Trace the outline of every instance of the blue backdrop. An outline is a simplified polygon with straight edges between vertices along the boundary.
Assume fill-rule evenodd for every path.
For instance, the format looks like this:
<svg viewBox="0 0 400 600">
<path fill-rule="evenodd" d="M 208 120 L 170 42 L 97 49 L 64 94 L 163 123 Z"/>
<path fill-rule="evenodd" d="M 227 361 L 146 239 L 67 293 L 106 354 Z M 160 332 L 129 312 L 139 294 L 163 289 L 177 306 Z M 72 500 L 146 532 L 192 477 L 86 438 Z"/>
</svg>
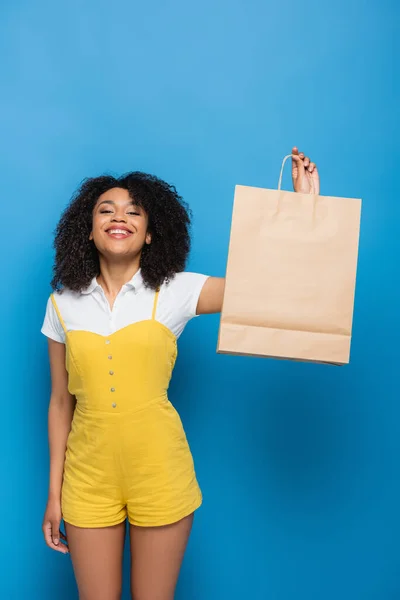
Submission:
<svg viewBox="0 0 400 600">
<path fill-rule="evenodd" d="M 60 3 L 5 0 L 0 9 L 1 102 L 2 340 L 3 384 L 1 434 L 1 599 L 71 600 L 77 597 L 70 558 L 49 551 L 42 540 L 41 527 L 48 481 L 47 416 L 49 377 L 46 340 L 40 332 L 51 275 L 53 230 L 74 189 L 85 176 L 139 169 L 154 173 L 175 184 L 194 211 L 194 242 L 189 269 L 220 276 L 225 273 L 234 184 L 276 187 L 281 159 L 296 144 L 318 161 L 324 194 L 364 198 L 351 366 L 341 368 L 216 355 L 219 316 L 201 317 L 190 324 L 181 339 L 179 357 L 170 395 L 181 414 L 193 452 L 205 501 L 197 516 L 178 586 L 177 600 L 269 599 L 274 600 L 394 600 L 400 598 L 399 509 L 400 408 L 396 371 L 400 326 L 398 308 L 399 203 L 394 174 L 398 136 L 399 79 L 395 72 L 400 50 L 394 31 L 400 16 L 397 0 L 286 1 L 232 0 L 189 2 L 76 0 Z M 126 560 L 124 599 L 128 599 L 128 564 Z M 284 187 L 291 186 L 288 168 Z"/>
</svg>

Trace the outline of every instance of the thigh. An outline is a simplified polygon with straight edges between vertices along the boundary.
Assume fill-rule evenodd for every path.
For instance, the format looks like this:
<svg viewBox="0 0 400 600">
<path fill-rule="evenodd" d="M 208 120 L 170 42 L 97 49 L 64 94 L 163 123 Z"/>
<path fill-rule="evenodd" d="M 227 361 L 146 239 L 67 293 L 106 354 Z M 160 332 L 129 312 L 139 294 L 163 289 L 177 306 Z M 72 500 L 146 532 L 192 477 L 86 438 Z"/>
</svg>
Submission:
<svg viewBox="0 0 400 600">
<path fill-rule="evenodd" d="M 170 525 L 155 527 L 142 527 L 131 525 L 130 530 L 132 563 L 131 576 L 131 587 L 133 600 L 173 600 L 176 585 L 181 565 L 193 522 L 193 513 L 179 521 Z"/>
<path fill-rule="evenodd" d="M 100 528 L 79 528 L 66 523 L 66 533 L 75 575 L 78 587 L 80 600 L 120 600 L 122 585 L 122 564 L 125 533 L 125 522 L 115 526 Z"/>
</svg>

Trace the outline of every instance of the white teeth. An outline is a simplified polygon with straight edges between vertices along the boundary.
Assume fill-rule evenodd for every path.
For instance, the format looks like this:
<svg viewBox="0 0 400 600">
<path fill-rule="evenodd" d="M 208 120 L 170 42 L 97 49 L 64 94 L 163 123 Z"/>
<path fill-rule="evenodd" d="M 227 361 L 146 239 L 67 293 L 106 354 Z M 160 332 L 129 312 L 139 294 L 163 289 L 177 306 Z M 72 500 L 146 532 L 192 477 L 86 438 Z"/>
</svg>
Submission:
<svg viewBox="0 0 400 600">
<path fill-rule="evenodd" d="M 107 232 L 110 234 L 123 234 L 128 235 L 129 233 L 128 231 L 120 229 L 114 229 Z"/>
</svg>

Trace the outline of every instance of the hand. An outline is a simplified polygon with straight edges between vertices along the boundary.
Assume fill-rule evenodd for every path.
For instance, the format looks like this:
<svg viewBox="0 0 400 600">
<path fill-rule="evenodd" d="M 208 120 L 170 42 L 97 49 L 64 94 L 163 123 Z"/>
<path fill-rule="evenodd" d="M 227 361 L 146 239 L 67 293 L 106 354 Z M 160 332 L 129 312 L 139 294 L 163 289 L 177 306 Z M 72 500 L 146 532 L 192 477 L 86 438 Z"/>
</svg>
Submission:
<svg viewBox="0 0 400 600">
<path fill-rule="evenodd" d="M 60 531 L 60 524 L 62 519 L 61 508 L 61 504 L 59 500 L 55 500 L 49 499 L 44 516 L 42 528 L 46 544 L 51 549 L 65 554 L 69 553 L 66 536 Z"/>
<path fill-rule="evenodd" d="M 309 193 L 318 195 L 320 192 L 320 182 L 318 170 L 316 164 L 311 161 L 309 157 L 305 157 L 304 153 L 298 151 L 297 147 L 292 148 L 292 178 L 294 191 L 297 192 L 307 194 Z"/>
</svg>

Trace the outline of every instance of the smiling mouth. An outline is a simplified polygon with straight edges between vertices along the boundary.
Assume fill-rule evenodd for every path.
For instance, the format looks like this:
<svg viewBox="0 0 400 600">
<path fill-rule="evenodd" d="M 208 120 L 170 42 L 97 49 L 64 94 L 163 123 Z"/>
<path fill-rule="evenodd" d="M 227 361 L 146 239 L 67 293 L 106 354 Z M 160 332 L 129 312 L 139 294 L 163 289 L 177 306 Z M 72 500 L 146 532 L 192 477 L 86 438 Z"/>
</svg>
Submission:
<svg viewBox="0 0 400 600">
<path fill-rule="evenodd" d="M 118 238 L 120 239 L 128 237 L 133 234 L 131 232 L 124 229 L 114 228 L 115 229 L 110 229 L 106 232 L 109 236 Z"/>
</svg>

